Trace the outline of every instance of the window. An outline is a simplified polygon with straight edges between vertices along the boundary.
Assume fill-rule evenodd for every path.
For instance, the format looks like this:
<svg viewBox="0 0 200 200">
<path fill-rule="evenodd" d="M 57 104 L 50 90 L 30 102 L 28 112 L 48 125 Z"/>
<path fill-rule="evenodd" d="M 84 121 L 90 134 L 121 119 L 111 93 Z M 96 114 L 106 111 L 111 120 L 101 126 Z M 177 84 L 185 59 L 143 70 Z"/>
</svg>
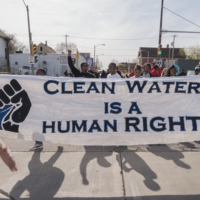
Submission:
<svg viewBox="0 0 200 200">
<path fill-rule="evenodd" d="M 23 66 L 23 69 L 27 69 L 30 70 L 30 67 L 28 66 Z"/>
<path fill-rule="evenodd" d="M 15 62 L 15 65 L 18 65 L 18 62 Z"/>
<path fill-rule="evenodd" d="M 40 51 L 42 51 L 42 47 L 40 47 Z"/>
</svg>

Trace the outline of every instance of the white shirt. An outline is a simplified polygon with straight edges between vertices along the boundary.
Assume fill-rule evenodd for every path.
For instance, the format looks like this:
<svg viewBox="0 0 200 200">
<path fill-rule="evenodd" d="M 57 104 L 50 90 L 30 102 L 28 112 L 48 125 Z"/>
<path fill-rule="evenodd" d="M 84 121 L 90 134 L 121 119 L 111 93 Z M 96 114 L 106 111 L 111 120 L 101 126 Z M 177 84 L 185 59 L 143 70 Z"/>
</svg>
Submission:
<svg viewBox="0 0 200 200">
<path fill-rule="evenodd" d="M 146 76 L 144 71 L 142 77 L 149 78 L 150 78 L 150 73 L 147 73 Z"/>
<path fill-rule="evenodd" d="M 138 79 L 134 76 L 132 77 L 129 78 L 131 79 Z M 141 75 L 139 78 L 143 78 Z"/>
<path fill-rule="evenodd" d="M 121 76 L 117 73 L 113 75 L 109 74 L 108 73 L 107 78 L 121 78 Z"/>
</svg>

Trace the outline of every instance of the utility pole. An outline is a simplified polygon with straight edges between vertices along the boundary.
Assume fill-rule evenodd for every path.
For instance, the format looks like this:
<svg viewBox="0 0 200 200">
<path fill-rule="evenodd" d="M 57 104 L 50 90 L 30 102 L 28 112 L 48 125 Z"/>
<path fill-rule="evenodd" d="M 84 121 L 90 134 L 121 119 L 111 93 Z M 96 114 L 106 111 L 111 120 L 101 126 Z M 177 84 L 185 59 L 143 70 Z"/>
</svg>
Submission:
<svg viewBox="0 0 200 200">
<path fill-rule="evenodd" d="M 93 63 L 95 69 L 96 62 L 95 64 L 95 50 L 96 46 L 94 44 L 94 58 Z"/>
<path fill-rule="evenodd" d="M 67 39 L 68 35 L 64 35 L 66 36 L 66 55 L 67 53 Z"/>
<path fill-rule="evenodd" d="M 172 64 L 173 66 L 174 53 L 174 49 L 175 41 L 175 37 L 178 35 L 174 35 L 173 45 L 172 58 Z"/>
<path fill-rule="evenodd" d="M 28 29 L 29 39 L 30 53 L 30 57 L 34 56 L 32 54 L 32 49 L 31 45 L 33 42 L 32 41 L 32 37 L 30 29 L 30 23 L 29 14 L 29 10 L 28 5 L 25 4 L 24 0 L 23 1 L 27 11 L 27 15 L 28 25 Z M 34 64 L 31 64 L 32 74 L 33 76 L 34 74 Z"/>
<path fill-rule="evenodd" d="M 160 20 L 160 24 L 159 37 L 159 41 L 158 46 L 161 45 L 162 39 L 162 28 L 163 14 L 163 10 L 164 0 L 162 0 L 161 5 L 161 11 Z M 162 59 L 161 58 L 161 55 L 158 55 L 158 60 Z"/>
<path fill-rule="evenodd" d="M 167 48 L 169 48 L 168 63 L 168 68 L 170 65 L 170 45 L 168 43 Z"/>
</svg>

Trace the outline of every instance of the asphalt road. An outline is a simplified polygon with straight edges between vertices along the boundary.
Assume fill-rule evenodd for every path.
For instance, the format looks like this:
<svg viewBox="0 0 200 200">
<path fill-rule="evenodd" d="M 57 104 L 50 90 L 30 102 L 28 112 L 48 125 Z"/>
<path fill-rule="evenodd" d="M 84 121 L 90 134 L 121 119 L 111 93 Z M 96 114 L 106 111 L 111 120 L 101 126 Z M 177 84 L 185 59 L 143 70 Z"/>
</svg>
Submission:
<svg viewBox="0 0 200 200">
<path fill-rule="evenodd" d="M 29 148 L 34 145 L 34 141 L 27 141 L 4 138 L 2 139 L 12 151 L 17 164 L 18 171 L 13 173 L 0 161 L 0 199 L 3 200 L 9 199 L 16 200 L 22 199 L 27 200 L 115 200 L 200 200 L 199 184 L 200 186 L 200 172 L 199 168 L 200 164 L 200 141 L 175 144 L 171 144 L 128 146 L 76 146 L 45 143 L 42 150 L 34 152 L 29 152 Z"/>
</svg>

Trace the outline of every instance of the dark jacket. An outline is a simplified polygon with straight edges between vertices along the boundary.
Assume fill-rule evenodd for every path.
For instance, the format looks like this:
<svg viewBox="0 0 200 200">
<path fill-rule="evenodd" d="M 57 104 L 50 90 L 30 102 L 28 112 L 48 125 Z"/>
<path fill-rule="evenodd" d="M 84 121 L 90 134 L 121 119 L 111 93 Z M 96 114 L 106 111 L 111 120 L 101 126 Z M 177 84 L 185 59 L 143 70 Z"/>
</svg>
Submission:
<svg viewBox="0 0 200 200">
<path fill-rule="evenodd" d="M 86 73 L 80 72 L 73 64 L 71 56 L 68 56 L 68 63 L 71 70 L 75 77 L 79 77 L 90 78 L 96 78 L 94 74 L 93 76 L 93 74 L 88 72 Z"/>
</svg>

